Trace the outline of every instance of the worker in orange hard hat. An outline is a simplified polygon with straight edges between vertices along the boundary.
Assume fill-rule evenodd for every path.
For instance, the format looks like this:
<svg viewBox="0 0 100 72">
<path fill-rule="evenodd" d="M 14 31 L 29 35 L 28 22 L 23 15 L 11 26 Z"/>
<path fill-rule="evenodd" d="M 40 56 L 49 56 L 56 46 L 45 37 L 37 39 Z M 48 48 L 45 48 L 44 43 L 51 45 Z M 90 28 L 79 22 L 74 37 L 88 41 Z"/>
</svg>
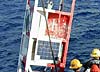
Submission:
<svg viewBox="0 0 100 72">
<path fill-rule="evenodd" d="M 82 65 L 80 61 L 77 59 L 73 59 L 70 64 L 70 69 L 71 69 L 75 72 L 80 72 L 81 70 Z"/>
<path fill-rule="evenodd" d="M 100 72 L 100 70 L 96 64 L 93 64 L 91 67 L 90 72 Z"/>
<path fill-rule="evenodd" d="M 94 48 L 91 53 L 91 55 L 92 59 L 91 59 L 84 64 L 83 67 L 85 68 L 84 71 L 84 72 L 88 69 L 91 68 L 92 65 L 95 64 L 99 67 L 100 67 L 100 58 L 99 60 L 100 56 L 100 50 L 98 48 Z"/>
</svg>

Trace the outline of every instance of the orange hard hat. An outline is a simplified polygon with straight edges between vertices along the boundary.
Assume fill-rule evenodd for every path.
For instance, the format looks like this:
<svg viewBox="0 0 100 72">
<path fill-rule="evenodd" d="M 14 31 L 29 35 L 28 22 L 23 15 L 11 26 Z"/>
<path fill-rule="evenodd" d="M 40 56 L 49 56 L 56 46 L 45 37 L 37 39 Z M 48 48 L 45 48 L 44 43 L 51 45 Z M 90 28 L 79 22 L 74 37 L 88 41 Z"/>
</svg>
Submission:
<svg viewBox="0 0 100 72">
<path fill-rule="evenodd" d="M 100 70 L 97 65 L 96 66 L 95 64 L 91 66 L 91 68 L 90 72 L 100 72 Z"/>
</svg>

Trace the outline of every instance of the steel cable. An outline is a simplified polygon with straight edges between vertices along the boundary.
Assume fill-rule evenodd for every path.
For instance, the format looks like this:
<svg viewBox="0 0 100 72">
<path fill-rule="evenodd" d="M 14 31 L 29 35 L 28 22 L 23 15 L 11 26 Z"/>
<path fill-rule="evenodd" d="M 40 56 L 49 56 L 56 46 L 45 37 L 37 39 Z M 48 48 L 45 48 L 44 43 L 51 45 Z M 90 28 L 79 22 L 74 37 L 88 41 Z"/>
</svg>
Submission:
<svg viewBox="0 0 100 72">
<path fill-rule="evenodd" d="M 48 31 L 47 31 L 49 39 L 50 47 L 53 59 L 53 60 L 55 67 L 55 71 L 57 72 L 57 68 L 56 63 L 54 56 L 54 54 L 51 43 L 50 35 L 48 25 L 46 17 L 46 13 L 44 4 L 44 0 L 41 0 L 42 5 L 43 9 L 43 11 L 46 23 L 46 27 Z M 48 0 L 50 1 L 52 0 Z"/>
</svg>

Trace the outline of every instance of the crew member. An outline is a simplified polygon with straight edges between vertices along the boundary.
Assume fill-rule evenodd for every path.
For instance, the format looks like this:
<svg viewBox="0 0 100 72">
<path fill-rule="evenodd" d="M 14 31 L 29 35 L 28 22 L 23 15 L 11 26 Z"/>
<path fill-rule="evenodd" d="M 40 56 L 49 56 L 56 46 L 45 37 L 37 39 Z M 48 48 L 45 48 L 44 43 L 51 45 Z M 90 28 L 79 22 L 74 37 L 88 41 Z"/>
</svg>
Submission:
<svg viewBox="0 0 100 72">
<path fill-rule="evenodd" d="M 99 69 L 100 65 L 100 58 L 99 60 L 100 56 L 100 50 L 98 48 L 94 48 L 91 53 L 91 55 L 92 59 L 91 59 L 84 64 L 83 67 L 85 68 L 84 71 L 85 72 L 87 69 L 92 68 L 90 67 L 94 64 L 98 66 Z"/>
</svg>

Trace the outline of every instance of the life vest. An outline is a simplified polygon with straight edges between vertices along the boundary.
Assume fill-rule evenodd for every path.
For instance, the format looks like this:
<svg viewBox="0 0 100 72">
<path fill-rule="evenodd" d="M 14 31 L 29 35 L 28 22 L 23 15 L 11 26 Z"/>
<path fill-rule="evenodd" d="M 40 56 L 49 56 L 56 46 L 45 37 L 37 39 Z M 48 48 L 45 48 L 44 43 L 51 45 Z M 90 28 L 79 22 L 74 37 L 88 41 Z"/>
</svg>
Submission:
<svg viewBox="0 0 100 72">
<path fill-rule="evenodd" d="M 100 71 L 99 67 L 95 64 L 94 63 L 91 67 L 90 72 L 100 72 Z"/>
</svg>

